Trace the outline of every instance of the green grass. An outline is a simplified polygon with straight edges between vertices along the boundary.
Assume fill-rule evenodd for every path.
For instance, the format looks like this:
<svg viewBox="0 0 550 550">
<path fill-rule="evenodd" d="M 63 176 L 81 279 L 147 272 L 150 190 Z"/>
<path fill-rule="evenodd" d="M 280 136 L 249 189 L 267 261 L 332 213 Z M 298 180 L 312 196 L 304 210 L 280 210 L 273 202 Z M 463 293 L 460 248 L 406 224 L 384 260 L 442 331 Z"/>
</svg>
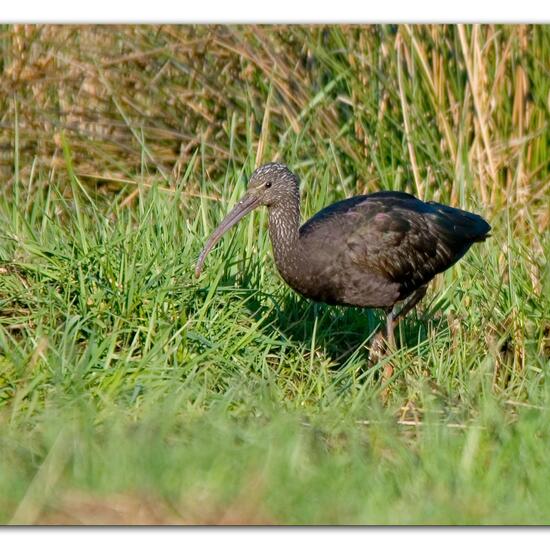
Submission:
<svg viewBox="0 0 550 550">
<path fill-rule="evenodd" d="M 135 144 L 142 163 L 115 190 L 81 177 L 69 132 L 59 139 L 63 168 L 46 168 L 19 151 L 19 119 L 14 119 L 12 177 L 0 196 L 0 522 L 138 522 L 336 524 L 550 523 L 549 467 L 550 439 L 549 331 L 550 293 L 548 210 L 549 201 L 546 105 L 548 78 L 536 62 L 550 51 L 547 28 L 535 28 L 528 51 L 509 26 L 492 35 L 483 64 L 469 68 L 498 78 L 502 51 L 511 63 L 523 54 L 531 88 L 524 127 L 515 126 L 517 97 L 489 79 L 497 107 L 476 119 L 464 58 L 450 56 L 445 48 L 480 48 L 482 31 L 400 28 L 398 36 L 388 26 L 365 35 L 375 44 L 406 40 L 383 59 L 368 58 L 373 67 L 385 65 L 364 87 L 340 50 L 347 31 L 334 27 L 323 43 L 318 31 L 296 28 L 294 36 L 306 36 L 323 81 L 301 110 L 302 131 L 270 134 L 267 120 L 259 129 L 251 118 L 242 131 L 232 116 L 219 123 L 227 130 L 229 159 L 212 172 L 204 145 L 198 147 L 180 172 L 162 179 L 148 153 L 147 143 Z M 266 160 L 280 154 L 301 176 L 304 217 L 342 197 L 377 188 L 404 189 L 470 209 L 487 217 L 493 227 L 492 238 L 474 247 L 457 265 L 436 279 L 419 309 L 400 324 L 398 351 L 373 368 L 368 365 L 368 340 L 383 319 L 378 311 L 316 306 L 296 296 L 279 278 L 272 259 L 264 211 L 255 212 L 229 233 L 209 256 L 201 279 L 193 278 L 194 263 L 206 237 L 243 192 L 260 147 Z M 340 137 L 319 126 L 326 105 L 347 94 L 363 105 L 363 118 L 351 118 L 343 107 Z M 358 120 L 373 145 L 366 158 L 359 138 Z M 385 92 L 390 106 L 386 117 L 376 119 Z M 393 377 L 385 383 L 381 375 L 387 361 L 395 367 Z M 488 89 L 478 90 L 481 108 L 489 104 Z M 489 150 L 484 143 L 479 119 L 489 128 Z M 90 149 L 90 161 L 101 174 L 101 159 Z M 441 56 L 445 75 L 437 63 L 422 64 L 428 52 L 432 61 Z M 284 103 L 271 89 L 274 112 Z M 494 159 L 496 176 L 488 168 L 488 155 Z M 498 39 L 512 44 L 500 51 Z"/>
<path fill-rule="evenodd" d="M 192 278 L 193 262 L 212 225 L 225 208 L 199 199 L 185 199 L 193 218 L 181 214 L 185 180 L 173 194 L 145 191 L 134 209 L 120 207 L 119 200 L 88 200 L 79 190 L 69 203 L 54 184 L 37 191 L 27 209 L 19 209 L 13 202 L 2 207 L 2 258 L 8 258 L 2 273 L 2 356 L 0 488 L 0 520 L 37 521 L 69 491 L 115 494 L 151 494 L 166 501 L 184 521 L 219 521 L 227 507 L 243 520 L 297 523 L 548 523 L 550 504 L 545 481 L 549 476 L 550 419 L 547 352 L 543 350 L 550 294 L 533 295 L 529 250 L 512 242 L 507 259 L 514 264 L 507 282 L 498 267 L 507 233 L 505 212 L 491 220 L 495 228 L 493 239 L 473 249 L 461 263 L 443 275 L 418 318 L 413 314 L 401 325 L 402 348 L 390 359 L 395 368 L 385 405 L 381 396 L 381 365 L 368 369 L 365 342 L 381 318 L 374 312 L 320 306 L 318 310 L 292 293 L 276 275 L 264 229 L 258 240 L 258 215 L 243 223 L 209 257 L 205 274 L 198 282 Z M 541 237 L 546 257 L 550 252 L 548 235 Z"/>
</svg>

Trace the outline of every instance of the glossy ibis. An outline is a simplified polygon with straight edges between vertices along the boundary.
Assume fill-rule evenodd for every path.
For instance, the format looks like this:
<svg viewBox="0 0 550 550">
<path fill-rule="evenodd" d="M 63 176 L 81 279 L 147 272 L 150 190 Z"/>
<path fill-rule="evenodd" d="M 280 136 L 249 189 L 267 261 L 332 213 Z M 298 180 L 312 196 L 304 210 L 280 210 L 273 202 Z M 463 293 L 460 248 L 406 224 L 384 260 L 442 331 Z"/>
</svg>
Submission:
<svg viewBox="0 0 550 550">
<path fill-rule="evenodd" d="M 282 277 L 290 287 L 305 297 L 329 304 L 384 309 L 387 315 L 386 340 L 394 347 L 394 324 L 416 305 L 425 294 L 428 283 L 434 276 L 450 267 L 464 255 L 473 243 L 486 240 L 490 225 L 478 215 L 431 201 L 425 202 L 405 192 L 384 191 L 348 198 L 326 207 L 300 226 L 299 178 L 282 163 L 269 163 L 256 169 L 249 180 L 248 191 L 212 234 L 201 253 L 194 274 L 199 277 L 207 254 L 223 235 L 244 216 L 260 205 L 268 206 L 269 230 L 276 265 Z M 395 305 L 402 302 L 399 311 Z"/>
</svg>

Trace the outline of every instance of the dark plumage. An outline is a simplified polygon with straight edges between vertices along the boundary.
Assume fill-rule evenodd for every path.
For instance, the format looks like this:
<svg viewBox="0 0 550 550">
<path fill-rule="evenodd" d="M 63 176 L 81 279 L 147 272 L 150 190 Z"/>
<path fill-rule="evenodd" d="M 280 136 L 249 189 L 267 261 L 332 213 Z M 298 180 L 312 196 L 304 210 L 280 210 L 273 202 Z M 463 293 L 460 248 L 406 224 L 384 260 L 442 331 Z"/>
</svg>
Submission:
<svg viewBox="0 0 550 550">
<path fill-rule="evenodd" d="M 393 327 L 398 316 L 403 316 L 424 296 L 428 282 L 437 274 L 450 267 L 464 255 L 473 243 L 485 240 L 490 230 L 489 224 L 478 215 L 434 202 L 424 202 L 407 193 L 386 191 L 357 196 L 337 202 L 321 210 L 300 227 L 299 180 L 284 164 L 271 163 L 258 168 L 250 178 L 248 192 L 214 232 L 201 253 L 196 269 L 196 276 L 200 274 L 206 255 L 223 234 L 246 214 L 259 205 L 267 205 L 269 213 L 269 231 L 277 267 L 284 280 L 296 291 L 308 298 L 324 303 L 385 309 L 388 314 L 387 338 L 393 345 Z M 397 303 L 406 300 L 399 314 L 392 310 Z"/>
</svg>

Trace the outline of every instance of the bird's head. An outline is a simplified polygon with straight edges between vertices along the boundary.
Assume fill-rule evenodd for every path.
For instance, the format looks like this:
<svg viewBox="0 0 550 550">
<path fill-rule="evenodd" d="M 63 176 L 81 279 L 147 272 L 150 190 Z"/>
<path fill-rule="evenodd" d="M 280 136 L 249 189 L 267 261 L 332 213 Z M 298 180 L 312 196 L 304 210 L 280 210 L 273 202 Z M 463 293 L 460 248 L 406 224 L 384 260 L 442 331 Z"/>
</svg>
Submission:
<svg viewBox="0 0 550 550">
<path fill-rule="evenodd" d="M 247 192 L 213 232 L 200 254 L 195 270 L 195 276 L 199 277 L 205 260 L 208 253 L 227 231 L 240 221 L 243 217 L 257 207 L 263 205 L 270 208 L 279 206 L 291 201 L 295 201 L 299 195 L 299 181 L 296 175 L 291 172 L 286 165 L 274 162 L 263 165 L 254 171 L 249 180 Z"/>
<path fill-rule="evenodd" d="M 295 199 L 299 194 L 299 181 L 297 176 L 289 170 L 286 165 L 274 162 L 263 165 L 255 170 L 249 180 L 247 195 L 253 196 L 258 200 L 258 204 L 272 207 L 282 205 Z"/>
</svg>

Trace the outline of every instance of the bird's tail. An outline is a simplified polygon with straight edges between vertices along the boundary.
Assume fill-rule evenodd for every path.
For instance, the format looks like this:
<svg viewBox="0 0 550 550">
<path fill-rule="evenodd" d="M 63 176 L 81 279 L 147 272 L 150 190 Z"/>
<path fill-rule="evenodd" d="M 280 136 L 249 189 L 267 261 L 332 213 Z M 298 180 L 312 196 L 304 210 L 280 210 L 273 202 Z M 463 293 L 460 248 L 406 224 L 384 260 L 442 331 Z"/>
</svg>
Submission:
<svg viewBox="0 0 550 550">
<path fill-rule="evenodd" d="M 438 224 L 449 236 L 454 235 L 462 240 L 466 240 L 472 242 L 484 242 L 490 235 L 491 226 L 479 215 L 435 202 L 430 202 L 437 210 Z"/>
</svg>

